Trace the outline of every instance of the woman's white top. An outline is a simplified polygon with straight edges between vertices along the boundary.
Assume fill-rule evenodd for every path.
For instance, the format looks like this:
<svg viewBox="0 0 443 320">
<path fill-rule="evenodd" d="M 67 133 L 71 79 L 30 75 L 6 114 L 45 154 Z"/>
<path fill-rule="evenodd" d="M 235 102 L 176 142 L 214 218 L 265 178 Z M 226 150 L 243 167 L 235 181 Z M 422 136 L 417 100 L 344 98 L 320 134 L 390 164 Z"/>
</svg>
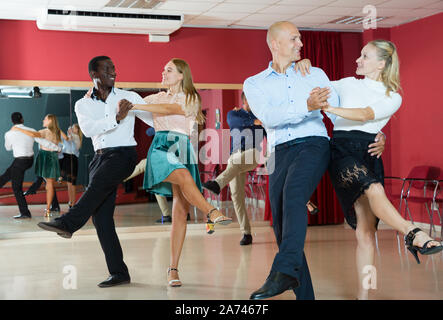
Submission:
<svg viewBox="0 0 443 320">
<path fill-rule="evenodd" d="M 398 93 L 390 92 L 389 96 L 386 95 L 386 88 L 383 82 L 372 80 L 368 78 L 361 79 L 357 79 L 353 77 L 348 77 L 340 80 L 331 82 L 340 99 L 340 107 L 345 108 L 363 108 L 370 107 L 373 111 L 375 116 L 374 120 L 370 120 L 365 122 L 349 120 L 338 116 L 334 123 L 334 130 L 341 130 L 346 131 L 357 130 L 375 134 L 379 132 L 387 123 L 392 115 L 398 110 L 402 102 L 402 98 Z"/>
</svg>

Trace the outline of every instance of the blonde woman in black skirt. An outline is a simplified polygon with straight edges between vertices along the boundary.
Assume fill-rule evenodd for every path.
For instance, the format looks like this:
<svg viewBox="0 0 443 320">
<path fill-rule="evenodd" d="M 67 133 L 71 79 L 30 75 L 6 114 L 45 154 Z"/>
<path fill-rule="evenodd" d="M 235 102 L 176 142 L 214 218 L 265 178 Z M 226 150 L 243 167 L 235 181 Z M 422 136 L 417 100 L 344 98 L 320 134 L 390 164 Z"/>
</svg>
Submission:
<svg viewBox="0 0 443 320">
<path fill-rule="evenodd" d="M 438 242 L 432 239 L 424 232 L 402 217 L 386 196 L 384 189 L 384 173 L 382 159 L 368 154 L 368 145 L 372 143 L 377 133 L 386 125 L 390 118 L 400 107 L 402 100 L 401 96 L 397 93 L 400 88 L 399 73 L 399 61 L 396 48 L 392 42 L 384 40 L 375 40 L 368 43 L 361 51 L 361 55 L 357 60 L 357 66 L 356 75 L 364 76 L 364 80 L 351 77 L 331 82 L 340 98 L 340 107 L 324 106 L 323 111 L 337 116 L 334 125 L 333 137 L 331 141 L 331 160 L 329 171 L 333 185 L 348 223 L 356 232 L 357 241 L 356 260 L 359 282 L 358 299 L 368 299 L 368 289 L 363 286 L 365 266 L 374 266 L 375 238 L 375 232 L 380 219 L 401 233 L 405 234 L 405 244 L 419 264 L 418 252 L 424 255 L 434 254 L 443 250 L 443 246 Z"/>
<path fill-rule="evenodd" d="M 45 217 L 51 216 L 50 208 L 54 195 L 55 182 L 60 176 L 60 167 L 58 157 L 58 152 L 47 150 L 41 146 L 35 162 L 35 172 L 36 176 L 45 178 L 46 184 L 46 202 Z M 43 126 L 45 128 L 36 132 L 26 130 L 16 127 L 12 130 L 17 130 L 35 138 L 42 138 L 48 140 L 57 145 L 61 142 L 61 133 L 56 115 L 49 114 L 44 117 Z"/>
<path fill-rule="evenodd" d="M 191 136 L 197 133 L 197 124 L 204 123 L 204 116 L 201 109 L 201 98 L 193 84 L 190 66 L 183 59 L 173 59 L 165 65 L 162 75 L 162 84 L 168 87 L 168 91 L 150 95 L 144 98 L 147 105 L 135 105 L 133 109 L 138 110 L 143 110 L 152 112 L 156 134 L 147 155 L 147 163 L 144 180 L 144 187 L 147 191 L 160 195 L 173 197 L 171 239 L 171 250 L 170 265 L 167 273 L 169 286 L 173 287 L 182 286 L 178 274 L 178 264 L 186 233 L 187 217 L 190 205 L 195 206 L 207 215 L 208 227 L 212 229 L 215 224 L 230 224 L 233 220 L 225 216 L 205 200 L 201 192 L 202 190 L 198 167 L 198 161 L 190 140 Z"/>
</svg>

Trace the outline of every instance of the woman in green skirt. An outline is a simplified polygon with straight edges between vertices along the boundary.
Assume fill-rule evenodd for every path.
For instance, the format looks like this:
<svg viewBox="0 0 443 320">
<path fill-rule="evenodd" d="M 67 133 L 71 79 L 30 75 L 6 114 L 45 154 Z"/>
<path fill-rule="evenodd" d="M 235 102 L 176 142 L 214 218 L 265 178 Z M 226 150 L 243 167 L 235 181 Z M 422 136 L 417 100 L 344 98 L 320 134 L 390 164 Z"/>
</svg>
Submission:
<svg viewBox="0 0 443 320">
<path fill-rule="evenodd" d="M 144 180 L 144 188 L 151 193 L 173 197 L 171 240 L 171 250 L 170 265 L 167 272 L 169 286 L 176 287 L 181 285 L 178 275 L 178 264 L 186 233 L 187 215 L 191 204 L 207 214 L 208 226 L 212 230 L 214 224 L 229 224 L 232 220 L 224 215 L 205 200 L 202 194 L 202 190 L 198 167 L 198 161 L 189 138 L 198 133 L 197 124 L 204 123 L 204 116 L 201 109 L 201 98 L 193 84 L 191 72 L 189 66 L 183 59 L 173 59 L 166 64 L 162 76 L 162 83 L 168 87 L 168 91 L 159 93 L 145 97 L 146 105 L 135 105 L 134 109 L 152 112 L 156 134 L 147 155 L 147 163 Z"/>
<path fill-rule="evenodd" d="M 36 176 L 43 177 L 46 182 L 46 202 L 45 217 L 49 217 L 51 214 L 50 208 L 54 195 L 55 182 L 60 176 L 60 169 L 57 151 L 50 151 L 41 146 L 36 159 L 35 168 L 35 172 Z M 43 121 L 43 127 L 46 128 L 36 132 L 29 131 L 16 127 L 12 129 L 20 131 L 31 137 L 47 139 L 57 145 L 61 142 L 61 133 L 56 116 L 52 114 L 47 114 Z"/>
</svg>

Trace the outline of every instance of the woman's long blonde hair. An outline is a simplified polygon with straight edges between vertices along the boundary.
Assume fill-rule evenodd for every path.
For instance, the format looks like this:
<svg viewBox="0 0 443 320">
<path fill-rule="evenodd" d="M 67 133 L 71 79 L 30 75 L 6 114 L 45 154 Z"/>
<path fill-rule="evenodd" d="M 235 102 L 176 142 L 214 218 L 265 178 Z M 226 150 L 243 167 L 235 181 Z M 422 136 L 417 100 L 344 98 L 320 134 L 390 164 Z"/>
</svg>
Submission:
<svg viewBox="0 0 443 320">
<path fill-rule="evenodd" d="M 56 139 L 56 142 L 59 143 L 61 142 L 61 136 L 60 129 L 57 118 L 54 114 L 48 114 L 47 117 L 51 121 L 47 128 L 51 131 L 51 133 L 55 135 Z"/>
<path fill-rule="evenodd" d="M 71 128 L 76 128 L 78 133 L 77 135 L 79 136 L 80 142 L 80 146 L 82 145 L 83 135 L 83 134 L 78 123 L 76 123 L 72 125 Z"/>
<path fill-rule="evenodd" d="M 178 72 L 183 75 L 183 79 L 181 83 L 182 89 L 186 96 L 185 101 L 186 105 L 193 103 L 198 103 L 198 113 L 196 117 L 196 122 L 199 124 L 203 124 L 205 120 L 204 113 L 203 115 L 201 104 L 201 97 L 198 92 L 193 83 L 191 71 L 189 66 L 187 62 L 181 59 L 175 58 L 171 60 L 177 68 Z"/>
<path fill-rule="evenodd" d="M 396 47 L 391 41 L 380 39 L 379 39 L 368 42 L 372 45 L 376 47 L 379 60 L 385 61 L 385 67 L 381 73 L 381 77 L 382 81 L 386 87 L 386 95 L 389 96 L 391 92 L 398 92 L 401 88 L 400 83 L 399 60 Z"/>
</svg>

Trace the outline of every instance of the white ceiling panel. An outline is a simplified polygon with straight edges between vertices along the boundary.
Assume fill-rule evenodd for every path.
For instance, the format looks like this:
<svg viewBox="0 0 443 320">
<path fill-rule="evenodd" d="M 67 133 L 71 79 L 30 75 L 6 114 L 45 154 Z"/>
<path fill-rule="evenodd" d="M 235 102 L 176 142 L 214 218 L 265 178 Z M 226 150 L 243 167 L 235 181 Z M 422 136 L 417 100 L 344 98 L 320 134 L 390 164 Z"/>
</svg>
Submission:
<svg viewBox="0 0 443 320">
<path fill-rule="evenodd" d="M 184 2 L 174 1 L 167 1 L 163 3 L 156 7 L 156 9 L 167 10 L 182 11 L 183 13 L 200 11 L 200 12 L 208 10 L 217 5 L 217 3 L 207 2 L 200 2 L 188 1 Z"/>
<path fill-rule="evenodd" d="M 399 9 L 389 8 L 377 8 L 377 16 L 394 16 L 415 17 L 425 17 L 431 15 L 435 13 L 438 13 L 438 9 L 403 9 L 397 8 Z"/>
<path fill-rule="evenodd" d="M 277 3 L 280 5 L 288 5 L 307 6 L 322 6 L 330 4 L 336 1 L 333 0 L 282 0 Z"/>
<path fill-rule="evenodd" d="M 100 8 L 106 5 L 109 1 L 110 0 L 98 0 L 94 1 L 88 0 L 74 0 L 76 1 L 68 0 L 47 0 L 45 1 L 41 1 L 45 6 L 48 2 L 50 6 L 54 6 L 61 7 L 65 6 L 86 7 L 93 7 Z"/>
<path fill-rule="evenodd" d="M 253 3 L 248 4 L 234 3 L 221 3 L 211 9 L 210 11 L 213 12 L 225 12 L 232 13 L 230 12 L 241 13 L 247 13 L 256 12 L 267 7 L 268 6 L 267 4 Z"/>
<path fill-rule="evenodd" d="M 243 19 L 243 21 L 258 21 L 273 22 L 280 21 L 289 20 L 295 17 L 296 15 L 292 13 L 288 13 L 290 14 L 254 14 L 250 15 Z"/>
<path fill-rule="evenodd" d="M 238 27 L 249 27 L 247 28 L 254 27 L 266 29 L 272 24 L 272 22 L 256 21 L 242 21 L 238 22 L 238 21 L 234 23 L 231 25 Z"/>
<path fill-rule="evenodd" d="M 272 4 L 278 2 L 278 0 L 225 0 L 224 3 L 242 4 L 269 4 L 267 5 Z"/>
<path fill-rule="evenodd" d="M 334 7 L 321 7 L 309 12 L 310 15 L 339 15 L 343 16 L 347 15 L 362 14 L 362 10 L 358 8 L 335 7 Z"/>
<path fill-rule="evenodd" d="M 297 15 L 304 14 L 311 11 L 316 9 L 316 7 L 308 6 L 299 6 L 279 5 L 274 5 L 260 11 L 257 13 L 274 14 L 278 14 L 293 13 Z"/>
<path fill-rule="evenodd" d="M 439 1 L 425 6 L 423 8 L 441 9 L 443 9 L 443 0 Z"/>
<path fill-rule="evenodd" d="M 440 1 L 432 0 L 390 0 L 388 1 L 377 6 L 377 7 L 384 8 L 421 8 L 427 5 L 428 5 L 439 2 Z"/>
<path fill-rule="evenodd" d="M 236 21 L 232 19 L 227 20 L 221 19 L 204 19 L 196 18 L 192 20 L 191 21 L 189 27 L 196 26 L 213 26 L 226 27 L 231 25 Z"/>
<path fill-rule="evenodd" d="M 294 19 L 290 20 L 296 24 L 301 23 L 324 24 L 328 22 L 341 17 L 343 17 L 339 15 L 335 16 L 331 16 L 307 15 L 303 15 L 296 17 Z"/>
<path fill-rule="evenodd" d="M 212 19 L 214 19 L 231 20 L 231 19 L 236 20 L 241 19 L 247 16 L 248 16 L 248 14 L 240 13 L 220 13 L 206 12 L 197 17 L 198 18 L 207 20 Z"/>
<path fill-rule="evenodd" d="M 209 3 L 217 4 L 218 3 L 226 1 L 224 0 L 172 0 L 175 2 L 180 2 L 185 3 L 192 2 Z M 170 1 L 168 0 L 163 0 L 166 1 Z"/>
<path fill-rule="evenodd" d="M 366 5 L 370 5 L 377 6 L 382 3 L 386 2 L 388 0 L 337 0 L 329 4 L 329 6 L 338 7 L 360 8 L 363 9 Z"/>
</svg>

